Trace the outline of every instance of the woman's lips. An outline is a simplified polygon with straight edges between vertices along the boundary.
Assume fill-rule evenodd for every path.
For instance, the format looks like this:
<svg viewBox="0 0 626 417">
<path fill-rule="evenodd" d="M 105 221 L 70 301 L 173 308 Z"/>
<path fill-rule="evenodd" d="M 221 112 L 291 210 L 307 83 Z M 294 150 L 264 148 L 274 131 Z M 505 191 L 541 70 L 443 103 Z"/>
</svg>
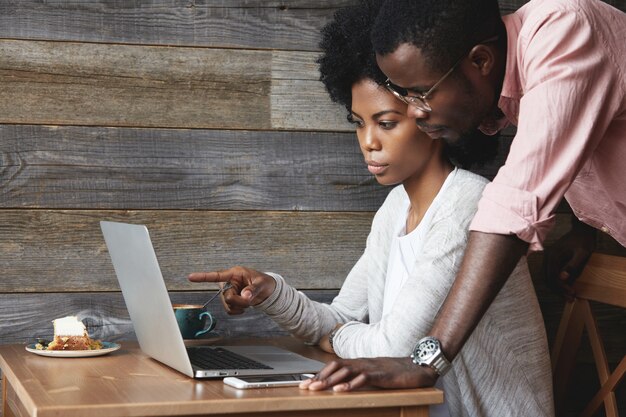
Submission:
<svg viewBox="0 0 626 417">
<path fill-rule="evenodd" d="M 368 171 L 374 175 L 378 175 L 385 171 L 388 166 L 388 165 L 375 162 L 371 161 L 367 161 Z"/>
</svg>

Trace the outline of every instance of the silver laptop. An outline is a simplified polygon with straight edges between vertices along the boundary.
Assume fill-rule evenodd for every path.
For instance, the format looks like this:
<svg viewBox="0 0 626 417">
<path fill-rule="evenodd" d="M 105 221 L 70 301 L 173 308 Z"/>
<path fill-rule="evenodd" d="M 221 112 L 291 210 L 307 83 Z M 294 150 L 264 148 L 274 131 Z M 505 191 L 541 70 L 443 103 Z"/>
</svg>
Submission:
<svg viewBox="0 0 626 417">
<path fill-rule="evenodd" d="M 271 346 L 202 346 L 186 347 L 179 329 L 147 228 L 141 225 L 102 221 L 100 224 L 107 246 L 141 350 L 154 359 L 190 377 L 201 378 L 218 378 L 232 376 L 314 373 L 320 370 L 324 364 L 289 351 Z"/>
</svg>

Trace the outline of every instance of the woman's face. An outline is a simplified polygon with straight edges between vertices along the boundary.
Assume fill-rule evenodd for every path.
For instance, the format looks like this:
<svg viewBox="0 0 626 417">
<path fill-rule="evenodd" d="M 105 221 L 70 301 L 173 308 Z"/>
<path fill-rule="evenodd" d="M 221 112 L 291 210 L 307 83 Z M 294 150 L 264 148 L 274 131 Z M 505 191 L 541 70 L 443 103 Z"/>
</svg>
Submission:
<svg viewBox="0 0 626 417">
<path fill-rule="evenodd" d="M 396 98 L 384 88 L 370 79 L 363 79 L 352 86 L 352 105 L 351 119 L 355 126 L 359 144 L 369 171 L 374 175 L 379 183 L 385 185 L 393 185 L 402 183 L 409 179 L 421 176 L 428 164 L 441 163 L 441 141 L 434 140 L 419 130 L 413 118 L 407 117 L 406 105 Z"/>
</svg>

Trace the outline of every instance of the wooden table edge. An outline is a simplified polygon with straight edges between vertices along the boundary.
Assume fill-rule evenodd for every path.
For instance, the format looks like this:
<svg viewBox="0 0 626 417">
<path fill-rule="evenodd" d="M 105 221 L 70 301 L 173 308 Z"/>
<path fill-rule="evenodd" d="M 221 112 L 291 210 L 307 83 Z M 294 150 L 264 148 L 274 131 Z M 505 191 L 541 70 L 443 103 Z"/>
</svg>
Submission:
<svg viewBox="0 0 626 417">
<path fill-rule="evenodd" d="M 240 413 L 271 412 L 290 412 L 324 410 L 349 410 L 369 408 L 400 408 L 416 409 L 443 402 L 443 392 L 436 388 L 422 388 L 420 389 L 386 390 L 367 390 L 345 393 L 335 393 L 331 391 L 314 392 L 306 391 L 294 391 L 293 395 L 282 396 L 278 406 L 275 398 L 244 398 L 200 399 L 191 403 L 175 404 L 176 412 L 182 415 L 211 415 L 211 410 L 220 410 L 213 415 L 223 415 Z M 172 415 L 162 403 L 156 404 L 149 403 L 99 404 L 76 407 L 72 406 L 42 405 L 37 407 L 28 392 L 9 366 L 4 357 L 0 354 L 0 368 L 2 368 L 3 392 L 3 410 L 9 407 L 7 392 L 9 387 L 21 403 L 12 405 L 20 408 L 31 416 L 44 417 L 81 417 L 87 414 L 95 416 L 115 416 Z M 24 345 L 13 345 L 17 349 L 24 349 Z M 292 386 L 291 388 L 271 388 L 298 390 Z M 8 417 L 15 414 L 11 413 L 4 416 Z"/>
</svg>

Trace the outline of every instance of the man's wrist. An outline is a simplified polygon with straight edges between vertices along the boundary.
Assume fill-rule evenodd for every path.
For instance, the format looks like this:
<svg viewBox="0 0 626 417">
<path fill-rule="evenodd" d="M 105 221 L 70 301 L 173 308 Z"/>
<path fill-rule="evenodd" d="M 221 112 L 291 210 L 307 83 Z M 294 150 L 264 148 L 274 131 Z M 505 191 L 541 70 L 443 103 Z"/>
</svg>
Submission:
<svg viewBox="0 0 626 417">
<path fill-rule="evenodd" d="M 431 385 L 434 385 L 438 378 L 441 376 L 436 370 L 429 366 L 423 365 L 418 365 L 422 373 L 424 374 L 433 381 Z"/>
<path fill-rule="evenodd" d="M 433 328 L 429 336 L 436 338 L 439 342 L 441 350 L 446 359 L 450 362 L 452 362 L 460 350 L 460 346 L 458 349 L 455 349 L 454 341 L 449 338 L 442 336 L 438 335 L 434 328 Z"/>
</svg>

